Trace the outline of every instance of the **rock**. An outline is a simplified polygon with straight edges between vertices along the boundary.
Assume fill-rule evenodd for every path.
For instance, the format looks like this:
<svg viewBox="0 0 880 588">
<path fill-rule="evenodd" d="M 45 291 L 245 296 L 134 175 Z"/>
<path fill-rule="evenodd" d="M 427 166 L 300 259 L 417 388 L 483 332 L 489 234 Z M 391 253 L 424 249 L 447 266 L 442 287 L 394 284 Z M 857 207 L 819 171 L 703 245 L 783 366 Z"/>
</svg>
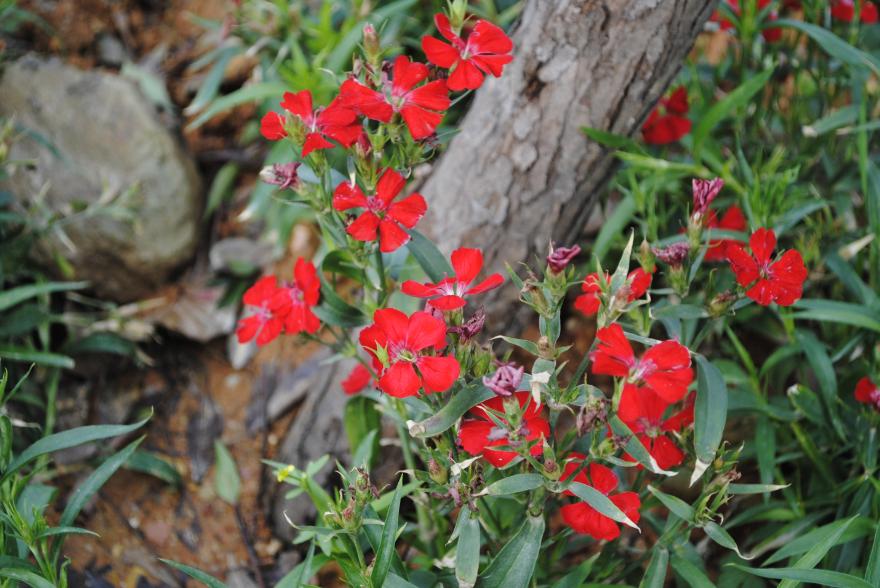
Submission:
<svg viewBox="0 0 880 588">
<path fill-rule="evenodd" d="M 102 64 L 113 67 L 120 67 L 125 61 L 129 60 L 129 56 L 125 47 L 121 41 L 113 35 L 106 34 L 102 34 L 98 36 L 97 47 L 98 58 Z"/>
<path fill-rule="evenodd" d="M 169 278 L 170 274 L 192 256 L 196 247 L 202 206 L 202 186 L 194 164 L 169 131 L 160 124 L 154 108 L 131 81 L 107 73 L 74 69 L 56 59 L 46 60 L 29 55 L 8 66 L 0 80 L 0 116 L 15 116 L 16 124 L 26 131 L 11 149 L 11 160 L 32 160 L 35 165 L 18 167 L 1 188 L 13 192 L 20 207 L 28 209 L 33 219 L 67 217 L 64 223 L 54 223 L 41 244 L 40 258 L 50 261 L 57 254 L 67 259 L 76 279 L 89 280 L 98 295 L 124 302 L 147 296 Z"/>
</svg>

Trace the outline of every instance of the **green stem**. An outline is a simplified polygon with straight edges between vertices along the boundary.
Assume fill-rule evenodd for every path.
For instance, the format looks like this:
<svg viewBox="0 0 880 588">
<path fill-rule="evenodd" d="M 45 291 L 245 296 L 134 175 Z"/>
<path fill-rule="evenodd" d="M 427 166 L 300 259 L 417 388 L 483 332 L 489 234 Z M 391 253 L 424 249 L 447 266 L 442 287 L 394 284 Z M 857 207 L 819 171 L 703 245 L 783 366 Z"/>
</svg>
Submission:
<svg viewBox="0 0 880 588">
<path fill-rule="evenodd" d="M 416 464 L 410 441 L 409 433 L 404 426 L 407 416 L 406 407 L 400 399 L 395 398 L 393 401 L 395 410 L 401 418 L 395 422 L 403 454 L 405 464 L 410 473 L 411 482 L 418 483 L 415 475 Z M 416 510 L 419 536 L 429 556 L 436 557 L 434 546 L 430 532 L 433 527 L 430 516 L 424 504 L 413 500 Z"/>
</svg>

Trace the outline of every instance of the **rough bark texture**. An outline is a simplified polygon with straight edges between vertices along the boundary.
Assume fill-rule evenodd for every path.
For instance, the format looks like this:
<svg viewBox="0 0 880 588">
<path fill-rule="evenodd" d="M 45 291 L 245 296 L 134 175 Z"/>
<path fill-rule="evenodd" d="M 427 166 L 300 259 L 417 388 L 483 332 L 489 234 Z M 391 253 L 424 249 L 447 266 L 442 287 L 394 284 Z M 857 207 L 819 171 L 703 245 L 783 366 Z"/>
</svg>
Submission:
<svg viewBox="0 0 880 588">
<path fill-rule="evenodd" d="M 501 79 L 492 79 L 479 91 L 458 135 L 421 190 L 430 202 L 428 231 L 446 251 L 462 245 L 483 247 L 490 266 L 519 262 L 536 252 L 544 252 L 551 238 L 564 244 L 575 240 L 584 225 L 599 192 L 608 179 L 614 165 L 609 153 L 587 140 L 580 129 L 588 125 L 628 136 L 636 130 L 675 74 L 715 3 L 711 0 L 529 0 L 514 35 L 515 59 Z M 278 459 L 301 467 L 327 452 L 343 460 L 346 442 L 341 420 L 344 401 L 338 385 L 346 371 L 336 367 L 322 371 L 307 389 L 306 401 L 280 449 Z M 298 523 L 312 512 L 303 501 L 296 503 L 284 499 L 285 486 L 274 497 L 275 528 L 286 535 L 291 531 L 283 515 Z M 508 308 L 509 293 L 497 296 L 490 307 L 496 315 Z"/>
<path fill-rule="evenodd" d="M 612 174 L 614 161 L 611 153 L 585 137 L 581 129 L 586 126 L 632 136 L 668 86 L 716 3 L 712 0 L 535 0 L 528 2 L 513 37 L 515 58 L 499 80 L 492 78 L 479 90 L 459 132 L 421 190 L 430 204 L 426 230 L 447 252 L 459 246 L 483 247 L 488 266 L 496 270 L 546 253 L 550 239 L 564 245 L 578 239 L 599 193 Z M 510 292 L 496 291 L 488 303 L 489 315 L 499 316 L 509 310 Z"/>
</svg>

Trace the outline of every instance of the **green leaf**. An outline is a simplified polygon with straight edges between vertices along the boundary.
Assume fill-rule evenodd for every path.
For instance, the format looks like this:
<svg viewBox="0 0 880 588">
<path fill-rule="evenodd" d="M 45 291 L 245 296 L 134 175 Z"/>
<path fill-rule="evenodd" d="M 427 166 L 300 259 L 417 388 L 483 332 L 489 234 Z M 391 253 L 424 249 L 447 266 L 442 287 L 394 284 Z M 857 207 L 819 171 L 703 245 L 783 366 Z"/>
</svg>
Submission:
<svg viewBox="0 0 880 588">
<path fill-rule="evenodd" d="M 711 581 L 701 569 L 685 558 L 676 555 L 672 555 L 670 563 L 674 571 L 692 588 L 715 588 L 715 584 Z"/>
<path fill-rule="evenodd" d="M 75 428 L 45 437 L 35 442 L 16 457 L 0 478 L 0 484 L 25 465 L 34 459 L 42 455 L 99 440 L 126 434 L 136 430 L 144 425 L 150 419 L 148 418 L 130 425 L 94 425 Z"/>
<path fill-rule="evenodd" d="M 526 588 L 531 585 L 531 581 L 541 546 L 545 528 L 545 522 L 543 516 L 527 516 L 521 527 L 496 555 L 479 580 L 477 586 L 481 588 Z"/>
<path fill-rule="evenodd" d="M 593 487 L 579 482 L 575 482 L 567 488 L 601 514 L 606 516 L 617 522 L 622 523 L 634 529 L 639 530 L 638 526 L 604 494 Z"/>
<path fill-rule="evenodd" d="M 55 588 L 55 585 L 41 576 L 36 572 L 25 568 L 17 567 L 4 567 L 0 569 L 0 578 L 4 578 L 15 581 L 24 583 L 33 588 Z"/>
<path fill-rule="evenodd" d="M 370 319 L 359 309 L 349 304 L 339 297 L 333 289 L 322 281 L 321 290 L 321 304 L 312 309 L 316 316 L 323 322 L 332 325 L 347 328 L 355 328 L 367 324 Z"/>
<path fill-rule="evenodd" d="M 544 479 L 542 475 L 525 473 L 523 474 L 515 474 L 499 480 L 487 486 L 483 492 L 491 496 L 500 496 L 509 495 L 533 490 L 544 485 Z"/>
<path fill-rule="evenodd" d="M 320 560 L 314 557 L 315 543 L 311 542 L 305 560 L 296 566 L 275 585 L 275 588 L 301 588 L 305 583 L 305 581 L 312 577 L 315 573 L 328 559 L 324 555 L 319 555 Z"/>
<path fill-rule="evenodd" d="M 214 443 L 215 455 L 215 462 L 214 485 L 218 496 L 230 505 L 236 505 L 240 494 L 241 481 L 234 458 L 226 447 L 219 439 L 215 439 Z"/>
<path fill-rule="evenodd" d="M 647 489 L 656 497 L 677 517 L 685 521 L 692 523 L 694 522 L 695 514 L 694 508 L 679 498 L 665 493 L 648 484 Z"/>
<path fill-rule="evenodd" d="M 390 569 L 395 548 L 397 533 L 399 525 L 399 514 L 401 499 L 401 489 L 403 481 L 401 476 L 398 481 L 384 524 L 380 545 L 376 552 L 376 556 L 371 575 L 371 582 L 374 588 L 382 587 Z"/>
<path fill-rule="evenodd" d="M 625 447 L 626 452 L 645 468 L 654 473 L 669 476 L 674 476 L 676 472 L 664 470 L 660 468 L 653 456 L 639 439 L 623 421 L 616 415 L 612 415 L 608 422 L 613 432 L 617 435 L 627 440 Z"/>
<path fill-rule="evenodd" d="M 801 346 L 818 381 L 824 406 L 839 437 L 843 439 L 847 438 L 844 428 L 839 416 L 837 392 L 838 386 L 834 366 L 824 346 L 811 331 L 798 330 L 795 334 L 795 338 Z"/>
<path fill-rule="evenodd" d="M 833 588 L 872 588 L 872 585 L 858 577 L 838 572 L 811 569 L 807 570 L 792 568 L 753 568 L 736 564 L 727 564 L 732 567 L 756 576 L 769 579 L 786 580 L 797 582 L 803 582 Z"/>
<path fill-rule="evenodd" d="M 880 75 L 880 62 L 871 55 L 852 46 L 830 31 L 822 27 L 806 22 L 789 19 L 779 19 L 774 22 L 774 26 L 788 27 L 796 29 L 808 35 L 830 55 L 847 64 L 858 67 L 865 67 L 871 70 L 876 75 Z"/>
<path fill-rule="evenodd" d="M 581 588 L 584 582 L 591 572 L 595 562 L 601 554 L 597 553 L 578 565 L 575 569 L 553 584 L 551 588 Z"/>
<path fill-rule="evenodd" d="M 180 571 L 192 578 L 211 588 L 227 588 L 223 582 L 196 568 L 167 559 L 159 558 L 159 560 L 167 565 Z"/>
<path fill-rule="evenodd" d="M 479 521 L 467 506 L 461 509 L 456 527 L 458 531 L 458 538 L 455 555 L 455 574 L 461 588 L 472 588 L 477 581 L 480 558 L 480 526 Z"/>
<path fill-rule="evenodd" d="M 221 49 L 214 64 L 205 76 L 192 102 L 185 108 L 184 112 L 188 115 L 193 114 L 201 109 L 216 97 L 224 76 L 227 67 L 232 58 L 243 50 L 241 46 L 228 46 Z"/>
<path fill-rule="evenodd" d="M 586 136 L 605 147 L 615 149 L 627 149 L 635 151 L 642 151 L 641 147 L 637 142 L 630 138 L 599 129 L 587 127 L 582 127 L 581 130 Z"/>
<path fill-rule="evenodd" d="M 14 288 L 0 293 L 0 311 L 3 311 L 21 302 L 34 297 L 54 292 L 76 290 L 84 288 L 88 285 L 88 282 L 48 282 L 44 283 L 26 285 Z"/>
<path fill-rule="evenodd" d="M 809 125 L 804 125 L 802 129 L 804 136 L 809 137 L 816 137 L 835 130 L 842 127 L 854 124 L 858 119 L 858 106 L 853 104 L 838 109 L 815 121 Z"/>
<path fill-rule="evenodd" d="M 786 543 L 766 560 L 765 565 L 769 565 L 806 552 L 823 541 L 830 536 L 836 536 L 836 546 L 869 534 L 873 529 L 873 524 L 869 519 L 862 517 L 857 517 L 854 522 L 852 519 L 835 521 L 831 523 L 806 532 Z M 842 533 L 836 533 L 842 528 Z"/>
<path fill-rule="evenodd" d="M 757 93 L 764 89 L 773 73 L 773 69 L 768 69 L 753 77 L 749 77 L 745 82 L 719 101 L 712 105 L 700 119 L 693 132 L 693 147 L 691 151 L 698 159 L 704 142 L 719 123 L 740 108 L 748 104 Z"/>
<path fill-rule="evenodd" d="M 791 569 L 802 570 L 810 570 L 816 567 L 833 547 L 838 543 L 842 535 L 857 517 L 853 517 L 845 521 L 841 525 L 833 526 L 829 525 L 825 527 L 821 533 L 815 537 L 815 542 L 811 548 L 793 565 Z M 794 588 L 800 583 L 793 578 L 787 578 L 779 584 L 779 588 Z"/>
<path fill-rule="evenodd" d="M 38 351 L 21 347 L 0 347 L 0 357 L 10 361 L 24 362 L 67 369 L 72 369 L 75 365 L 74 360 L 67 356 L 55 353 Z"/>
<path fill-rule="evenodd" d="M 377 27 L 384 25 L 386 20 L 396 15 L 407 16 L 410 8 L 416 4 L 416 0 L 399 0 L 371 10 L 363 20 L 348 30 L 346 34 L 334 44 L 333 50 L 327 58 L 326 68 L 332 72 L 339 72 L 345 70 L 353 53 L 362 37 L 363 28 L 367 23 L 371 23 Z"/>
<path fill-rule="evenodd" d="M 730 494 L 739 495 L 759 494 L 777 491 L 789 487 L 789 485 L 761 484 L 728 484 L 728 491 Z"/>
<path fill-rule="evenodd" d="M 692 486 L 713 460 L 721 441 L 726 421 L 728 400 L 726 384 L 720 370 L 702 355 L 697 355 L 698 372 L 697 393 L 695 403 L 694 444 L 697 460 L 690 482 Z"/>
<path fill-rule="evenodd" d="M 867 565 L 867 569 L 865 579 L 868 583 L 874 586 L 880 585 L 880 524 L 878 524 L 874 536 L 873 544 Z"/>
<path fill-rule="evenodd" d="M 217 210 L 221 203 L 229 197 L 233 192 L 235 181 L 239 171 L 239 165 L 235 163 L 226 163 L 216 173 L 210 187 L 204 212 L 202 218 L 207 219 Z"/>
<path fill-rule="evenodd" d="M 640 584 L 640 588 L 663 588 L 667 572 L 669 557 L 669 553 L 667 549 L 659 545 L 655 545 L 653 549 L 653 553 L 649 564 L 645 574 Z"/>
<path fill-rule="evenodd" d="M 537 344 L 531 341 L 502 335 L 497 336 L 492 339 L 500 339 L 510 344 L 520 348 L 532 355 L 537 356 L 540 354 Z"/>
<path fill-rule="evenodd" d="M 454 272 L 446 258 L 433 243 L 417 230 L 413 229 L 406 230 L 411 237 L 407 244 L 407 248 L 428 276 L 434 282 L 439 282 L 445 277 L 454 275 Z"/>
<path fill-rule="evenodd" d="M 143 440 L 143 436 L 128 445 L 123 449 L 108 458 L 97 468 L 80 484 L 74 490 L 59 520 L 59 525 L 63 527 L 72 525 L 77 516 L 88 501 L 131 456 Z"/>
<path fill-rule="evenodd" d="M 182 476 L 172 464 L 152 452 L 144 450 L 138 449 L 134 453 L 124 465 L 125 469 L 150 475 L 167 483 L 174 486 L 181 486 L 183 482 Z"/>
<path fill-rule="evenodd" d="M 64 526 L 62 527 L 51 527 L 39 534 L 37 538 L 41 539 L 55 536 L 70 535 L 74 534 L 81 535 L 90 535 L 96 537 L 101 537 L 98 533 L 83 528 L 70 526 Z M 62 542 L 58 542 L 59 546 Z"/>
<path fill-rule="evenodd" d="M 411 435 L 422 438 L 431 437 L 441 434 L 451 427 L 471 408 L 495 396 L 495 394 L 480 383 L 473 383 L 468 385 L 462 390 L 453 393 L 450 401 L 435 414 L 419 422 L 409 424 L 409 431 Z"/>
<path fill-rule="evenodd" d="M 279 103 L 284 92 L 290 90 L 286 84 L 279 82 L 262 82 L 248 85 L 217 99 L 207 108 L 191 123 L 187 126 L 187 130 L 195 130 L 219 114 L 243 104 L 253 102 L 257 102 L 272 98 L 277 98 Z"/>
<path fill-rule="evenodd" d="M 722 528 L 715 522 L 709 521 L 702 526 L 702 528 L 708 537 L 718 544 L 737 553 L 738 556 L 743 559 L 748 560 L 753 558 L 741 553 L 735 540 L 731 537 L 729 533 Z"/>
<path fill-rule="evenodd" d="M 627 244 L 624 248 L 615 271 L 611 276 L 610 289 L 612 294 L 616 294 L 625 283 L 628 275 L 634 239 L 634 231 L 630 231 L 630 235 Z"/>
<path fill-rule="evenodd" d="M 359 449 L 362 443 L 370 433 L 379 430 L 381 423 L 381 416 L 376 407 L 376 403 L 365 396 L 356 396 L 349 399 L 345 407 L 343 421 L 350 448 Z M 378 449 L 378 437 L 373 433 L 371 445 L 363 450 L 371 455 Z M 353 465 L 364 465 L 364 462 L 353 462 Z"/>
<path fill-rule="evenodd" d="M 802 299 L 795 303 L 794 307 L 800 311 L 793 314 L 795 319 L 834 322 L 872 330 L 880 333 L 880 314 L 864 306 L 840 301 L 809 299 Z"/>
</svg>

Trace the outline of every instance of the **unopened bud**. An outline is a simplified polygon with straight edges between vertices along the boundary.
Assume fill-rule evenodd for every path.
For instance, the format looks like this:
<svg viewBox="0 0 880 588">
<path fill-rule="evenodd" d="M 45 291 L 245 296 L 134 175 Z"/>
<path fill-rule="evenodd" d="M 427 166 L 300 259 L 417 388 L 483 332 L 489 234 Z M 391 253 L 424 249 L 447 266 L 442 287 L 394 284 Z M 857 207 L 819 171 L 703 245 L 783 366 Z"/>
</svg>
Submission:
<svg viewBox="0 0 880 588">
<path fill-rule="evenodd" d="M 550 253 L 547 258 L 548 266 L 552 273 L 560 273 L 564 271 L 575 257 L 581 252 L 581 248 L 577 245 L 570 247 L 561 247 L 555 248 L 551 245 Z"/>
<path fill-rule="evenodd" d="M 734 294 L 730 292 L 724 292 L 717 295 L 710 301 L 709 308 L 709 312 L 712 317 L 719 317 L 725 315 L 729 310 L 736 298 Z"/>
<path fill-rule="evenodd" d="M 639 254 L 638 256 L 640 265 L 645 272 L 651 274 L 656 270 L 656 259 L 650 246 L 647 240 L 643 239 L 639 249 Z"/>
<path fill-rule="evenodd" d="M 688 257 L 690 249 L 690 245 L 686 242 L 678 242 L 663 248 L 654 248 L 653 252 L 658 259 L 674 268 L 682 266 L 684 262 Z"/>
<path fill-rule="evenodd" d="M 432 457 L 428 462 L 428 472 L 432 480 L 438 484 L 445 484 L 448 480 L 448 473 L 445 467 L 443 467 Z"/>
<path fill-rule="evenodd" d="M 381 55 L 381 47 L 379 37 L 373 25 L 368 22 L 363 29 L 363 42 L 364 52 L 367 59 L 371 64 L 378 62 Z"/>
<path fill-rule="evenodd" d="M 299 184 L 298 169 L 301 164 L 298 162 L 289 162 L 287 163 L 275 164 L 263 168 L 259 174 L 262 181 L 266 183 L 279 186 L 279 189 L 295 188 Z"/>
<path fill-rule="evenodd" d="M 724 184 L 723 179 L 716 178 L 711 180 L 693 179 L 692 182 L 693 204 L 692 219 L 698 222 L 702 221 L 708 211 L 710 205 L 722 188 Z"/>
<path fill-rule="evenodd" d="M 516 392 L 524 374 L 524 367 L 511 363 L 501 365 L 491 377 L 484 376 L 482 380 L 484 385 L 499 396 L 508 397 Z"/>
<path fill-rule="evenodd" d="M 461 342 L 465 342 L 469 341 L 478 335 L 482 330 L 485 324 L 486 318 L 485 310 L 481 307 L 463 325 L 450 327 L 447 330 L 448 333 L 458 335 Z"/>
</svg>

